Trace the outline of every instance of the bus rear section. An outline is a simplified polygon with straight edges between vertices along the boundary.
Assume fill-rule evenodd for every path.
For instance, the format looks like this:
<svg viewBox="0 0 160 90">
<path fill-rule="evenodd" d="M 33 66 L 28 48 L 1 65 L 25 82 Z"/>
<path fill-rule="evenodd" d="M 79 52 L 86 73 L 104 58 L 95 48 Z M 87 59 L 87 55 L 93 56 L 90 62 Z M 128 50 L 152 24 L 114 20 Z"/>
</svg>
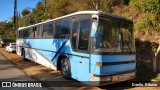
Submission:
<svg viewBox="0 0 160 90">
<path fill-rule="evenodd" d="M 125 19 L 113 17 L 111 17 L 103 15 L 99 15 L 98 19 L 94 20 L 92 25 L 91 40 L 91 51 L 90 60 L 90 78 L 91 84 L 96 85 L 102 85 L 114 83 L 129 80 L 135 78 L 136 66 L 136 54 L 133 36 L 133 25 L 132 21 Z"/>
</svg>

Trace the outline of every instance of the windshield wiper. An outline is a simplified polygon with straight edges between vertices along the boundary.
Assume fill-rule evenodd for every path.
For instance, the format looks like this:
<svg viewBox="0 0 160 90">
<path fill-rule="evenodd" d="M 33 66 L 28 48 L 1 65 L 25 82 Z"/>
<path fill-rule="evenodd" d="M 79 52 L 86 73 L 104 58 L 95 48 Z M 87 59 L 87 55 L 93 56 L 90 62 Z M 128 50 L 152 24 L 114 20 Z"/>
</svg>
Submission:
<svg viewBox="0 0 160 90">
<path fill-rule="evenodd" d="M 114 45 L 115 46 L 115 50 L 114 48 L 113 52 L 109 53 L 111 54 L 115 53 L 115 52 L 117 49 L 119 45 L 119 43 Z"/>
<path fill-rule="evenodd" d="M 109 53 L 111 54 L 115 53 L 115 52 L 117 49 L 120 43 L 120 48 L 122 48 L 122 36 L 123 35 L 119 34 L 119 39 L 118 43 L 117 43 L 113 46 L 117 45 L 116 46 L 113 52 Z"/>
</svg>

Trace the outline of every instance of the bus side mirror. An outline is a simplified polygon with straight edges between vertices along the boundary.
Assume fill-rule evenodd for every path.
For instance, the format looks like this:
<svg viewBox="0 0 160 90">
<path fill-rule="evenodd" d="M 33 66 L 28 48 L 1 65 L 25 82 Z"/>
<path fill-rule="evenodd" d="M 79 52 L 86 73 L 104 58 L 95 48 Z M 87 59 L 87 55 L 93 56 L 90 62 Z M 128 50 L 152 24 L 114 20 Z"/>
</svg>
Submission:
<svg viewBox="0 0 160 90">
<path fill-rule="evenodd" d="M 98 15 L 92 15 L 93 24 L 94 23 L 98 25 Z"/>
</svg>

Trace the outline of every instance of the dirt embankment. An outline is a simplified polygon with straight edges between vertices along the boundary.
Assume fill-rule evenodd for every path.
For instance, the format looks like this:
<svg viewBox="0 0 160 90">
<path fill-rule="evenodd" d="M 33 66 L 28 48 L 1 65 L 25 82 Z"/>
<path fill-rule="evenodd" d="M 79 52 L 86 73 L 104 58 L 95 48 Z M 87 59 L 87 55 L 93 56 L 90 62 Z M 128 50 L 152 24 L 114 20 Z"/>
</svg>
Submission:
<svg viewBox="0 0 160 90">
<path fill-rule="evenodd" d="M 157 76 L 157 75 L 160 71 L 160 51 L 157 56 L 157 62 L 156 60 L 157 64 L 157 73 L 153 73 L 153 57 L 154 59 L 153 44 L 156 49 L 158 46 L 156 43 L 147 42 L 145 41 L 146 42 L 138 41 L 137 39 L 136 44 L 136 57 L 137 63 L 136 61 L 137 67 L 136 66 L 137 70 L 137 79 L 140 80 L 145 80 L 149 81 Z"/>
</svg>

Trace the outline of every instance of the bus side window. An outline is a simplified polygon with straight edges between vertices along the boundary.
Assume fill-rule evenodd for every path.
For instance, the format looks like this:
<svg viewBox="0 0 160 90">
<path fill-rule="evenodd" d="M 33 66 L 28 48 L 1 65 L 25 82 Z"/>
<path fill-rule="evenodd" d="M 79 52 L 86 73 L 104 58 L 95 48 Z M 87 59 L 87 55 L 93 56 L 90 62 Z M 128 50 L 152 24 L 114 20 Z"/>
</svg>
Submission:
<svg viewBox="0 0 160 90">
<path fill-rule="evenodd" d="M 62 34 L 63 32 L 64 36 L 68 38 L 70 34 L 70 20 L 64 20 L 63 23 L 63 29 Z"/>
<path fill-rule="evenodd" d="M 39 32 L 39 37 L 37 38 L 42 38 L 43 36 L 43 25 L 40 25 L 39 27 L 39 31 L 38 34 Z"/>
<path fill-rule="evenodd" d="M 36 27 L 33 27 L 32 30 L 32 38 L 35 38 L 36 36 Z"/>
<path fill-rule="evenodd" d="M 78 27 L 78 22 L 74 22 L 72 28 L 72 41 L 73 49 L 76 49 L 77 35 L 78 37 L 77 33 Z"/>
<path fill-rule="evenodd" d="M 54 25 L 53 23 L 52 23 L 48 25 L 47 37 L 53 37 Z"/>
<path fill-rule="evenodd" d="M 42 35 L 44 39 L 45 38 L 47 37 L 48 25 L 49 24 L 44 24 L 43 26 L 43 30 L 42 34 L 44 35 Z"/>
<path fill-rule="evenodd" d="M 55 24 L 55 28 L 54 37 L 56 38 L 63 37 L 63 32 L 62 34 L 63 28 L 63 21 L 57 21 Z"/>
<path fill-rule="evenodd" d="M 32 38 L 32 28 L 27 29 L 29 30 L 29 38 Z"/>
<path fill-rule="evenodd" d="M 20 30 L 19 33 L 19 38 L 22 38 L 22 30 Z"/>
<path fill-rule="evenodd" d="M 79 36 L 79 40 L 78 49 L 81 50 L 88 50 L 89 34 L 90 22 L 90 20 L 89 19 L 83 20 L 80 22 L 80 29 Z"/>
<path fill-rule="evenodd" d="M 70 20 L 66 19 L 68 20 L 63 20 L 55 22 L 55 28 L 54 37 L 57 38 L 68 38 L 70 34 Z"/>
<path fill-rule="evenodd" d="M 26 29 L 22 32 L 24 33 L 23 36 L 24 38 L 28 38 L 29 36 L 29 31 L 30 30 Z"/>
<path fill-rule="evenodd" d="M 36 38 L 40 38 L 40 26 L 36 26 L 36 31 L 35 36 Z"/>
</svg>

